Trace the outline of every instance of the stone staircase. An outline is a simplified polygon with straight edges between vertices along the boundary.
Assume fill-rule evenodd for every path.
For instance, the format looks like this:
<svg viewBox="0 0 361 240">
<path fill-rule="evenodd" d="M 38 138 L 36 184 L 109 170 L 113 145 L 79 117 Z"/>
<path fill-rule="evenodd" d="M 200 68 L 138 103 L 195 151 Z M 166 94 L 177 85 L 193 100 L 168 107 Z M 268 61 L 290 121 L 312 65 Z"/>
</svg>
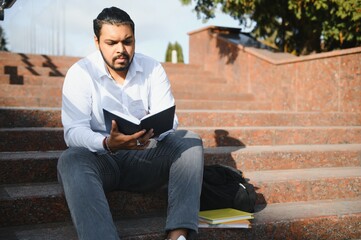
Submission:
<svg viewBox="0 0 361 240">
<path fill-rule="evenodd" d="M 270 102 L 258 101 L 255 95 L 240 90 L 239 86 L 230 83 L 195 65 L 163 63 L 170 79 L 176 100 L 180 128 L 187 128 L 200 134 L 204 142 L 206 164 L 221 163 L 239 168 L 256 187 L 258 193 L 257 208 L 251 229 L 201 229 L 198 238 L 205 239 L 361 239 L 361 113 L 336 113 L 272 111 Z M 65 147 L 60 119 L 61 91 L 62 82 L 67 69 L 78 58 L 20 54 L 0 52 L 0 238 L 9 240 L 42 239 L 77 239 L 61 188 L 56 179 L 56 162 Z M 113 192 L 107 195 L 120 235 L 124 239 L 165 239 L 163 229 L 165 221 L 166 193 L 161 189 L 153 193 L 141 194 Z"/>
</svg>

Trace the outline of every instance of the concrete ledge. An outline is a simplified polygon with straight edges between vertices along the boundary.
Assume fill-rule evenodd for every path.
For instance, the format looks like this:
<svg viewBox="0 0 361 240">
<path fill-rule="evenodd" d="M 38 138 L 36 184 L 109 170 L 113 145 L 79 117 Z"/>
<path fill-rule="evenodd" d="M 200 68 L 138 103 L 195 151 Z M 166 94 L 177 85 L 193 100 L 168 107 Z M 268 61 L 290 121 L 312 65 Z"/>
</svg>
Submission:
<svg viewBox="0 0 361 240">
<path fill-rule="evenodd" d="M 318 59 L 329 58 L 337 56 L 341 56 L 350 54 L 361 53 L 361 47 L 357 47 L 348 49 L 336 50 L 328 52 L 320 53 L 313 54 L 305 56 L 296 56 L 289 53 L 279 52 L 273 52 L 266 49 L 262 49 L 251 47 L 246 47 L 242 45 L 234 43 L 230 41 L 225 37 L 220 36 L 220 33 L 231 32 L 237 32 L 242 33 L 240 29 L 236 28 L 224 27 L 211 25 L 211 26 L 204 27 L 194 31 L 188 32 L 188 35 L 192 35 L 197 34 L 204 31 L 208 31 L 211 35 L 218 38 L 219 40 L 224 41 L 230 44 L 238 46 L 238 50 L 249 53 L 274 65 L 279 65 L 312 60 Z"/>
<path fill-rule="evenodd" d="M 353 54 L 361 53 L 361 47 L 340 50 L 336 50 L 328 52 L 322 53 L 313 54 L 305 56 L 301 56 L 297 57 L 291 54 L 283 53 L 274 53 L 263 49 L 251 48 L 243 48 L 242 46 L 238 46 L 240 50 L 243 50 L 268 62 L 275 65 L 279 65 L 308 61 L 318 59 L 322 59 L 329 58 L 346 55 Z M 289 55 L 291 56 L 286 56 Z"/>
</svg>

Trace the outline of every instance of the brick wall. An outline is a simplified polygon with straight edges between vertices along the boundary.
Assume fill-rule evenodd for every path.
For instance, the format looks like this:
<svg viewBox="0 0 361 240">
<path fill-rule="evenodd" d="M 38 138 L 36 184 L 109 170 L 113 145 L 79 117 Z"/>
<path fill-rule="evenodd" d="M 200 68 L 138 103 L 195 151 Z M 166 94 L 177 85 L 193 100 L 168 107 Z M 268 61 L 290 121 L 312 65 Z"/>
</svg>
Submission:
<svg viewBox="0 0 361 240">
<path fill-rule="evenodd" d="M 272 110 L 303 112 L 361 112 L 361 47 L 299 57 L 283 53 L 273 53 L 267 50 L 245 47 L 230 42 L 214 31 L 218 27 L 208 27 L 189 33 L 190 48 L 189 57 L 190 64 L 202 65 L 204 70 L 211 71 L 216 75 L 226 79 L 230 83 L 239 83 L 239 91 L 253 93 L 259 101 L 272 101 Z"/>
</svg>

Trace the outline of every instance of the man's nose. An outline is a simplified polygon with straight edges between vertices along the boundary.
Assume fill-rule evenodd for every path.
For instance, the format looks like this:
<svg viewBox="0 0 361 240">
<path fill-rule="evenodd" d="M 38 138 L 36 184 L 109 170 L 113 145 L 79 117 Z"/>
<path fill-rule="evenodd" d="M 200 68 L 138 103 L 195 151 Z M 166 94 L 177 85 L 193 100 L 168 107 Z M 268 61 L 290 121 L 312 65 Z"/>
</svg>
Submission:
<svg viewBox="0 0 361 240">
<path fill-rule="evenodd" d="M 117 52 L 120 52 L 121 53 L 125 51 L 125 48 L 123 43 L 119 42 L 117 45 Z"/>
</svg>

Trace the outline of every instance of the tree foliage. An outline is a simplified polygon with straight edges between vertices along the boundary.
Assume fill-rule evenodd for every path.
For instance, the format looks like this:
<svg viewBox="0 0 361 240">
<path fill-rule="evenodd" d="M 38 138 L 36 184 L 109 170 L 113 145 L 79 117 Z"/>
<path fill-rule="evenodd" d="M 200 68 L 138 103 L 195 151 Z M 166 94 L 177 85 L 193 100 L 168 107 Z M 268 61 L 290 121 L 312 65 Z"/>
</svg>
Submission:
<svg viewBox="0 0 361 240">
<path fill-rule="evenodd" d="M 184 63 L 184 59 L 183 52 L 181 45 L 177 42 L 173 43 L 175 44 L 169 43 L 166 51 L 165 62 L 171 62 L 172 60 L 172 51 L 175 50 L 176 50 L 177 54 L 177 62 L 180 63 Z"/>
<path fill-rule="evenodd" d="M 273 43 L 282 51 L 287 52 L 291 52 L 297 55 L 305 55 L 314 52 L 328 51 L 345 48 L 361 46 L 361 0 L 254 0 L 194 0 L 195 4 L 195 10 L 199 18 L 206 20 L 214 18 L 217 10 L 229 15 L 240 22 L 241 25 L 245 25 L 248 17 L 257 24 L 252 31 L 252 35 L 257 38 Z M 184 4 L 191 4 L 193 0 L 179 0 Z"/>
</svg>

